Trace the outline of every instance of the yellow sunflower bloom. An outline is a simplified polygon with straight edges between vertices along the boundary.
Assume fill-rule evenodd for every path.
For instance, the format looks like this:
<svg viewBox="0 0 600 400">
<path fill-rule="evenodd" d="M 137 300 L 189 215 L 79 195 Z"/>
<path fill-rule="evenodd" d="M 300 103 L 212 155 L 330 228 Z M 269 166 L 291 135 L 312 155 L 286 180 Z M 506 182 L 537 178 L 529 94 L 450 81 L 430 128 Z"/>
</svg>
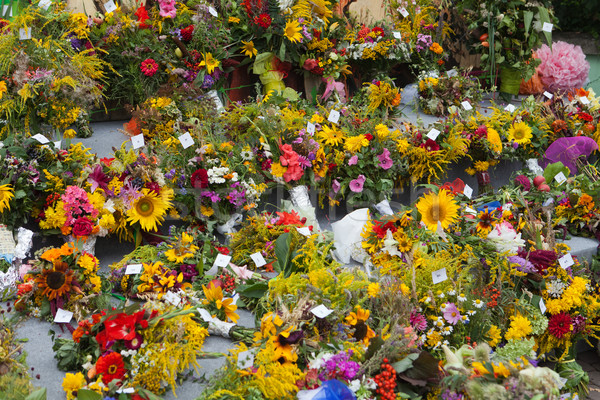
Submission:
<svg viewBox="0 0 600 400">
<path fill-rule="evenodd" d="M 454 201 L 454 197 L 444 190 L 440 190 L 438 194 L 430 193 L 422 197 L 417 203 L 416 207 L 422 217 L 422 222 L 426 225 L 429 230 L 436 231 L 438 227 L 438 222 L 440 222 L 443 228 L 446 229 L 457 220 L 459 207 L 458 204 Z"/>
<path fill-rule="evenodd" d="M 531 142 L 532 134 L 532 128 L 524 122 L 519 122 L 512 125 L 508 132 L 508 139 L 522 145 L 527 144 Z"/>
<path fill-rule="evenodd" d="M 201 66 L 205 66 L 207 70 L 208 73 L 211 74 L 214 72 L 215 68 L 219 67 L 220 63 L 220 61 L 216 60 L 209 51 L 208 53 L 204 54 L 203 55 L 203 60 L 198 64 Z"/>
<path fill-rule="evenodd" d="M 294 43 L 299 43 L 302 39 L 301 28 L 297 20 L 292 20 L 294 21 L 288 21 L 284 29 L 284 36 L 289 40 Z"/>
<path fill-rule="evenodd" d="M 332 128 L 326 125 L 324 125 L 321 130 L 318 134 L 319 139 L 323 140 L 326 145 L 332 146 L 336 146 L 344 141 L 345 137 L 343 132 L 339 130 L 335 127 Z"/>
<path fill-rule="evenodd" d="M 10 184 L 7 184 L 0 186 L 0 213 L 4 212 L 6 210 L 10 210 L 10 203 L 9 205 L 10 200 L 14 197 L 14 190 Z"/>
<path fill-rule="evenodd" d="M 251 58 L 257 54 L 257 50 L 254 45 L 253 41 L 249 41 L 247 42 L 242 40 L 241 43 L 242 41 L 241 53 L 242 53 Z"/>
<path fill-rule="evenodd" d="M 157 231 L 157 224 L 160 225 L 164 219 L 167 209 L 171 207 L 171 204 L 159 196 L 154 192 L 146 188 L 142 189 L 142 197 L 135 200 L 131 208 L 127 213 L 128 216 L 127 221 L 133 223 L 139 223 L 144 231 Z"/>
</svg>

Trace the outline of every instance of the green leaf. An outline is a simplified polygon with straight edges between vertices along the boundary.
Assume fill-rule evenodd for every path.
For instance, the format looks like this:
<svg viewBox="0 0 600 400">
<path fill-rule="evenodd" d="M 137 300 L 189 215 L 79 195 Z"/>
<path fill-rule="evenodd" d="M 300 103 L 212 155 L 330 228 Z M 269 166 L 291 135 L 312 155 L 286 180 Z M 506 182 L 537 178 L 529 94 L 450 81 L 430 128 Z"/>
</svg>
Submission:
<svg viewBox="0 0 600 400">
<path fill-rule="evenodd" d="M 47 393 L 46 388 L 42 388 L 30 393 L 25 399 L 26 400 L 46 400 L 47 398 Z"/>
<path fill-rule="evenodd" d="M 102 399 L 102 395 L 95 392 L 91 390 L 85 389 L 79 389 L 77 393 L 77 399 L 80 400 L 100 400 Z"/>
<path fill-rule="evenodd" d="M 19 199 L 27 197 L 26 196 L 26 192 L 23 190 L 17 190 L 15 193 L 15 199 Z"/>
<path fill-rule="evenodd" d="M 532 11 L 524 11 L 524 16 L 523 14 L 524 20 L 524 24 L 525 32 L 528 33 L 530 29 L 532 20 L 533 20 L 534 14 Z"/>
<path fill-rule="evenodd" d="M 397 373 L 402 373 L 413 367 L 413 362 L 419 357 L 419 353 L 412 353 L 408 355 L 403 359 L 395 363 L 391 364 L 391 366 L 395 369 Z"/>
<path fill-rule="evenodd" d="M 422 351 L 414 361 L 413 364 L 413 368 L 407 371 L 407 376 L 412 379 L 425 380 L 435 377 L 439 371 L 439 364 L 438 360 L 434 357 L 427 351 Z"/>
<path fill-rule="evenodd" d="M 251 298 L 262 298 L 265 293 L 268 289 L 268 282 L 259 282 L 249 285 L 237 285 L 236 290 L 240 295 Z"/>
<path fill-rule="evenodd" d="M 281 61 L 285 60 L 286 51 L 285 42 L 282 42 L 280 47 L 278 56 Z"/>
<path fill-rule="evenodd" d="M 538 7 L 538 10 L 540 18 L 540 22 L 543 24 L 544 22 L 551 23 L 551 20 L 547 9 L 543 7 Z M 543 31 L 545 37 L 549 47 L 552 48 L 552 32 L 549 32 Z"/>
<path fill-rule="evenodd" d="M 286 232 L 277 239 L 275 243 L 275 249 L 274 251 L 277 259 L 276 263 L 278 267 L 278 271 L 283 272 L 285 277 L 289 277 L 289 265 L 290 261 L 291 245 L 292 237 L 289 232 Z"/>
</svg>

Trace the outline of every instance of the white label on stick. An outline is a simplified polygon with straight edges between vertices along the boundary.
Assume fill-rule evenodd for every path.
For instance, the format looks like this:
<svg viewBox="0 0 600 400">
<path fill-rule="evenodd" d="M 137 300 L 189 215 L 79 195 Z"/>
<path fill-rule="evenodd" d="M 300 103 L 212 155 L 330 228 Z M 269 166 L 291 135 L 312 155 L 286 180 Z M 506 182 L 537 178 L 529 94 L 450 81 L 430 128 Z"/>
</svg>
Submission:
<svg viewBox="0 0 600 400">
<path fill-rule="evenodd" d="M 42 8 L 46 10 L 47 10 L 52 3 L 52 1 L 50 0 L 42 0 L 38 3 L 38 7 Z"/>
<path fill-rule="evenodd" d="M 241 351 L 238 355 L 237 367 L 240 369 L 244 369 L 252 367 L 254 364 L 254 355 L 251 349 L 246 351 L 242 352 Z"/>
<path fill-rule="evenodd" d="M 394 31 L 393 34 L 394 38 L 398 39 L 399 41 L 402 38 L 401 33 L 402 32 Z"/>
<path fill-rule="evenodd" d="M 462 107 L 466 110 L 468 111 L 472 109 L 473 108 L 471 104 L 467 101 L 462 101 L 464 102 L 461 102 Z"/>
<path fill-rule="evenodd" d="M 446 274 L 446 270 L 447 269 L 443 268 L 442 269 L 432 272 L 432 276 L 433 284 L 437 284 L 442 282 L 448 279 Z"/>
<path fill-rule="evenodd" d="M 36 140 L 40 143 L 42 144 L 46 144 L 50 142 L 44 135 L 40 134 L 37 134 L 32 137 L 32 138 Z"/>
<path fill-rule="evenodd" d="M 582 104 L 586 105 L 590 103 L 590 100 L 586 97 L 580 97 L 579 99 Z"/>
<path fill-rule="evenodd" d="M 136 264 L 131 264 L 127 265 L 125 272 L 126 276 L 127 275 L 139 274 L 142 270 L 143 265 L 140 263 Z"/>
<path fill-rule="evenodd" d="M 302 227 L 300 228 L 296 227 L 297 231 L 301 234 L 305 236 L 310 236 L 311 234 L 311 232 L 309 228 L 307 227 Z"/>
<path fill-rule="evenodd" d="M 558 184 L 561 184 L 567 180 L 567 179 L 562 171 L 557 174 L 556 174 L 554 179 L 556 180 Z"/>
<path fill-rule="evenodd" d="M 405 7 L 401 7 L 399 8 L 398 9 L 399 13 L 405 18 L 409 16 L 409 14 Z"/>
<path fill-rule="evenodd" d="M 27 40 L 31 39 L 31 27 L 27 27 L 29 28 L 20 28 L 19 31 L 19 36 L 20 40 Z"/>
<path fill-rule="evenodd" d="M 325 305 L 322 304 L 312 309 L 311 308 L 311 313 L 312 313 L 319 318 L 325 318 L 333 312 L 333 310 L 327 308 Z"/>
<path fill-rule="evenodd" d="M 428 138 L 435 141 L 441 132 L 438 130 L 434 128 L 432 128 L 427 135 Z"/>
<path fill-rule="evenodd" d="M 114 1 L 111 0 L 103 4 L 106 11 L 106 13 L 110 13 L 114 12 L 117 8 L 117 7 Z"/>
<path fill-rule="evenodd" d="M 542 94 L 549 99 L 552 99 L 553 98 L 553 94 L 552 94 L 547 91 L 546 91 Z"/>
<path fill-rule="evenodd" d="M 506 111 L 510 113 L 514 112 L 516 109 L 515 105 L 509 104 L 505 107 L 505 111 Z"/>
<path fill-rule="evenodd" d="M 194 141 L 189 132 L 186 132 L 178 138 L 184 149 L 186 149 L 193 145 L 194 143 Z"/>
<path fill-rule="evenodd" d="M 564 269 L 565 269 L 575 264 L 571 254 L 569 253 L 568 253 L 562 257 L 558 259 L 560 266 Z"/>
<path fill-rule="evenodd" d="M 340 112 L 336 110 L 331 110 L 328 117 L 328 121 L 329 121 L 336 124 L 338 123 L 340 116 Z"/>
<path fill-rule="evenodd" d="M 250 255 L 250 257 L 253 261 L 255 263 L 256 267 L 261 267 L 267 264 L 266 261 L 260 252 L 256 252 L 256 253 Z"/>
<path fill-rule="evenodd" d="M 215 8 L 214 8 L 211 6 L 209 6 L 209 10 L 208 8 L 209 13 L 215 17 L 218 17 L 218 13 Z"/>
<path fill-rule="evenodd" d="M 228 265 L 232 257 L 230 256 L 219 253 L 216 258 L 213 264 L 213 266 L 221 267 L 222 268 Z"/>
<path fill-rule="evenodd" d="M 169 291 L 164 294 L 164 299 L 176 307 L 180 305 L 181 301 L 181 300 L 180 296 L 170 291 Z"/>
<path fill-rule="evenodd" d="M 454 69 L 447 71 L 446 73 L 448 77 L 454 77 L 458 75 L 458 71 Z"/>
<path fill-rule="evenodd" d="M 132 136 L 131 139 L 132 145 L 134 149 L 138 149 L 145 146 L 145 143 L 143 134 L 139 134 L 135 136 Z"/>
<path fill-rule="evenodd" d="M 73 316 L 73 312 L 65 310 L 61 308 L 58 308 L 54 320 L 54 322 L 59 323 L 69 323 L 71 320 Z"/>
<path fill-rule="evenodd" d="M 552 32 L 553 28 L 553 24 L 552 23 L 544 22 L 542 27 L 542 31 L 547 32 Z"/>
<path fill-rule="evenodd" d="M 312 134 L 314 134 L 316 130 L 316 125 L 311 122 L 308 122 L 307 125 L 307 130 L 306 128 L 307 133 Z"/>
<path fill-rule="evenodd" d="M 539 302 L 539 307 L 542 314 L 544 314 L 546 311 L 546 306 L 544 301 L 542 297 Z"/>
<path fill-rule="evenodd" d="M 471 199 L 472 198 L 473 190 L 469 185 L 465 185 L 463 192 L 467 198 Z"/>
<path fill-rule="evenodd" d="M 477 212 L 473 209 L 469 207 L 467 207 L 466 206 L 465 211 L 468 214 L 477 215 Z"/>
</svg>

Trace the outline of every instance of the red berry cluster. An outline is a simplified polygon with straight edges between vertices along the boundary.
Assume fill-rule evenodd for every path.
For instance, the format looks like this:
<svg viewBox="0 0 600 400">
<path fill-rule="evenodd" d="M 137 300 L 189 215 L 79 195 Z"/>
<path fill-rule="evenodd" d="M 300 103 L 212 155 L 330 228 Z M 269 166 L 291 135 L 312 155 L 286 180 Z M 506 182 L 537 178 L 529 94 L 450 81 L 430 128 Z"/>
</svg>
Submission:
<svg viewBox="0 0 600 400">
<path fill-rule="evenodd" d="M 394 400 L 396 397 L 394 390 L 396 386 L 396 372 L 393 367 L 389 364 L 389 360 L 385 357 L 381 366 L 381 372 L 373 378 L 377 386 L 376 393 L 379 394 L 382 400 Z"/>
<path fill-rule="evenodd" d="M 235 279 L 230 275 L 226 274 L 222 274 L 218 277 L 222 282 L 222 288 L 224 292 L 228 293 L 232 293 L 235 289 Z"/>
</svg>

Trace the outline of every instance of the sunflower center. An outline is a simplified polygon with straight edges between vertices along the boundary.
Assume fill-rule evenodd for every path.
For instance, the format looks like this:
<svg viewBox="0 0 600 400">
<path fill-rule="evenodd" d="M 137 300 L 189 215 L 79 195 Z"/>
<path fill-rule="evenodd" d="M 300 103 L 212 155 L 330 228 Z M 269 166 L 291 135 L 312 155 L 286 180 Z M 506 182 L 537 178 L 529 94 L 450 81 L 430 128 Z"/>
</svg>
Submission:
<svg viewBox="0 0 600 400">
<path fill-rule="evenodd" d="M 138 202 L 137 207 L 137 212 L 141 215 L 145 217 L 152 215 L 154 210 L 154 205 L 152 201 L 146 198 L 143 198 Z"/>
<path fill-rule="evenodd" d="M 442 219 L 443 217 L 443 213 L 441 209 L 439 204 L 434 203 L 431 208 L 430 211 L 430 215 L 433 220 L 438 221 Z"/>
<path fill-rule="evenodd" d="M 117 371 L 117 366 L 113 364 L 114 365 L 110 365 L 108 369 L 108 373 L 111 374 L 115 374 Z"/>
<path fill-rule="evenodd" d="M 56 290 L 60 289 L 64 284 L 66 280 L 64 273 L 63 273 L 59 271 L 56 271 L 52 272 L 47 275 L 46 282 L 49 288 Z"/>
<path fill-rule="evenodd" d="M 514 133 L 514 137 L 517 139 L 523 139 L 525 137 L 525 133 L 523 129 L 515 129 Z"/>
</svg>

